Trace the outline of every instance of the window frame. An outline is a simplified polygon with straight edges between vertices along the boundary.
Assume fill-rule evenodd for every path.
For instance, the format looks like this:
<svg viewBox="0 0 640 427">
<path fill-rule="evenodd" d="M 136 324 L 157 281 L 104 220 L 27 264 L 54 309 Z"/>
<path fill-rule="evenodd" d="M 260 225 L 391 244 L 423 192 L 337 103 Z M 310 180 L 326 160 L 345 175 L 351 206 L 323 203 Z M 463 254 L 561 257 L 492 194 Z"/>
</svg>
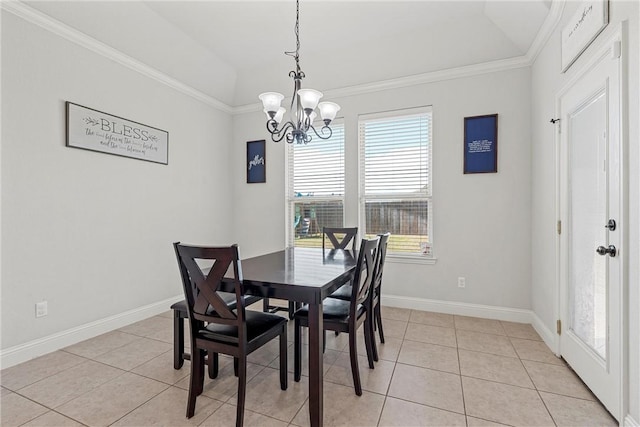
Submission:
<svg viewBox="0 0 640 427">
<path fill-rule="evenodd" d="M 427 230 L 428 242 L 431 249 L 431 255 L 425 255 L 418 252 L 388 252 L 388 259 L 396 262 L 405 263 L 434 264 L 436 260 L 434 249 L 433 228 L 433 171 L 432 167 L 433 159 L 433 106 L 421 106 L 417 107 L 358 115 L 358 187 L 359 229 L 362 237 L 367 234 L 366 223 L 366 202 L 373 200 L 399 201 L 422 200 L 427 201 Z M 410 116 L 422 115 L 429 114 L 427 158 L 427 170 L 428 174 L 427 183 L 427 191 L 423 194 L 395 194 L 391 193 L 366 195 L 365 182 L 365 141 L 363 137 L 363 127 L 366 122 L 388 118 L 400 118 Z"/>
</svg>

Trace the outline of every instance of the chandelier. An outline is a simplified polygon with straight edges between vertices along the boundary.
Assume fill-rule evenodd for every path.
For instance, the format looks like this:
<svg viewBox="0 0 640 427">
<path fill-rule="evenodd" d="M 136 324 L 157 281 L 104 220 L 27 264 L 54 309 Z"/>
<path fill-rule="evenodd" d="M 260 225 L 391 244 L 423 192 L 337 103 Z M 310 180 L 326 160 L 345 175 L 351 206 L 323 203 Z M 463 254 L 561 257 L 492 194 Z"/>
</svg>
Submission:
<svg viewBox="0 0 640 427">
<path fill-rule="evenodd" d="M 311 130 L 319 139 L 327 139 L 331 137 L 332 131 L 329 125 L 341 107 L 337 104 L 332 102 L 318 102 L 324 95 L 315 89 L 301 89 L 301 82 L 305 75 L 300 69 L 299 58 L 300 43 L 299 38 L 299 0 L 296 0 L 296 22 L 295 26 L 296 44 L 296 52 L 285 52 L 285 54 L 294 57 L 296 64 L 296 70 L 288 73 L 294 80 L 294 90 L 291 101 L 290 114 L 290 119 L 284 123 L 281 123 L 286 111 L 280 104 L 284 98 L 282 94 L 275 92 L 262 93 L 259 98 L 263 103 L 264 111 L 267 116 L 266 126 L 274 142 L 280 142 L 284 137 L 288 143 L 306 144 L 312 140 Z M 318 107 L 323 124 L 319 132 L 314 128 L 313 123 L 318 113 L 314 111 Z"/>
</svg>

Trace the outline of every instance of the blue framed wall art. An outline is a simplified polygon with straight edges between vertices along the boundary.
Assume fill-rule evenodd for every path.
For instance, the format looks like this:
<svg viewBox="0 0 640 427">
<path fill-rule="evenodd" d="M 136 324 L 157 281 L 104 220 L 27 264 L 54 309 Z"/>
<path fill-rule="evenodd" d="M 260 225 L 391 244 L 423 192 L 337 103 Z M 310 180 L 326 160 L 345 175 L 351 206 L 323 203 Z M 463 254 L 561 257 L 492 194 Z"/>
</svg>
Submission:
<svg viewBox="0 0 640 427">
<path fill-rule="evenodd" d="M 246 171 L 247 169 L 247 183 L 266 183 L 266 152 L 265 140 L 258 140 L 256 141 L 248 141 L 247 144 Z"/>
<path fill-rule="evenodd" d="M 483 173 L 497 173 L 497 156 L 498 114 L 487 115 L 468 117 L 464 117 L 464 174 Z"/>
</svg>

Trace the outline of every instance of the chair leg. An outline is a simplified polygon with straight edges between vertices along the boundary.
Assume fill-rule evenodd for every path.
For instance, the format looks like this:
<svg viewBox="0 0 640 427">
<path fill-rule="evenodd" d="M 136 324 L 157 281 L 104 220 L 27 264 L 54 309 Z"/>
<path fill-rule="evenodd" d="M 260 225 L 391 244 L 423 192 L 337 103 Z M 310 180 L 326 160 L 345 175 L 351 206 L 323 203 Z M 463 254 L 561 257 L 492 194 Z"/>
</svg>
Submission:
<svg viewBox="0 0 640 427">
<path fill-rule="evenodd" d="M 183 366 L 184 362 L 183 354 L 184 352 L 184 321 L 180 314 L 179 310 L 173 310 L 174 314 L 173 336 L 174 340 L 174 369 L 179 370 Z"/>
<path fill-rule="evenodd" d="M 288 359 L 287 348 L 288 346 L 286 334 L 286 326 L 284 326 L 283 330 L 279 337 L 280 345 L 280 357 L 279 355 L 280 363 L 280 381 L 282 390 L 286 390 L 288 386 L 288 374 L 287 357 Z"/>
<path fill-rule="evenodd" d="M 239 375 L 239 359 L 236 357 L 234 357 L 234 374 L 237 378 Z"/>
<path fill-rule="evenodd" d="M 377 323 L 378 327 L 378 331 L 380 338 L 381 343 L 385 343 L 382 323 L 381 312 L 381 307 L 379 303 L 378 303 L 375 308 L 374 310 Z"/>
<path fill-rule="evenodd" d="M 195 411 L 196 399 L 198 395 L 202 393 L 204 379 L 203 352 L 198 349 L 192 352 L 190 383 L 188 397 L 186 417 L 189 418 L 193 417 Z"/>
<path fill-rule="evenodd" d="M 365 334 L 369 335 L 373 359 L 376 363 L 379 359 L 377 348 L 377 345 L 375 336 L 376 326 L 376 320 L 375 307 L 372 306 L 367 314 L 367 323 L 365 323 L 365 328 L 368 324 L 369 327 L 365 329 Z"/>
<path fill-rule="evenodd" d="M 297 319 L 295 319 L 294 330 L 294 381 L 299 382 L 301 378 L 301 330 L 300 321 Z"/>
<path fill-rule="evenodd" d="M 214 353 L 210 351 L 208 353 L 208 370 L 209 376 L 212 380 L 213 379 L 217 378 L 218 374 L 219 361 L 218 358 L 218 353 Z"/>
<path fill-rule="evenodd" d="M 374 345 L 372 342 L 372 338 L 375 339 L 373 336 L 372 323 L 373 319 L 371 319 L 367 316 L 364 323 L 364 334 L 367 357 L 370 369 L 374 369 L 374 363 L 375 357 L 374 359 L 375 354 Z"/>
<path fill-rule="evenodd" d="M 269 312 L 269 298 L 265 298 L 267 297 L 263 298 L 263 312 Z"/>
<path fill-rule="evenodd" d="M 237 408 L 236 427 L 243 427 L 244 410 L 246 391 L 246 354 L 243 354 L 243 357 L 240 358 L 238 365 L 238 387 Z"/>
<path fill-rule="evenodd" d="M 362 395 L 362 391 L 359 373 L 358 360 L 357 349 L 357 345 L 356 330 L 349 330 L 349 350 L 351 362 L 351 367 L 354 385 L 356 395 L 360 396 Z"/>
</svg>

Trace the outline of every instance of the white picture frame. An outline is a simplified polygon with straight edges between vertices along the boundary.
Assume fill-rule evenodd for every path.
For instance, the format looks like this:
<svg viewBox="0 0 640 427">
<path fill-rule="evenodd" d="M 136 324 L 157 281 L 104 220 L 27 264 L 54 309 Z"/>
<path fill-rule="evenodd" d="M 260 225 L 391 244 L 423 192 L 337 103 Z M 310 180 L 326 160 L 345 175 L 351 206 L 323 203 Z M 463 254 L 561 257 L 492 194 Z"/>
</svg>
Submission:
<svg viewBox="0 0 640 427">
<path fill-rule="evenodd" d="M 571 66 L 587 48 L 603 30 L 607 25 L 609 21 L 609 4 L 608 0 L 584 0 L 580 5 L 575 13 L 563 29 L 561 35 L 562 40 L 561 45 L 561 72 L 566 72 Z"/>
</svg>

